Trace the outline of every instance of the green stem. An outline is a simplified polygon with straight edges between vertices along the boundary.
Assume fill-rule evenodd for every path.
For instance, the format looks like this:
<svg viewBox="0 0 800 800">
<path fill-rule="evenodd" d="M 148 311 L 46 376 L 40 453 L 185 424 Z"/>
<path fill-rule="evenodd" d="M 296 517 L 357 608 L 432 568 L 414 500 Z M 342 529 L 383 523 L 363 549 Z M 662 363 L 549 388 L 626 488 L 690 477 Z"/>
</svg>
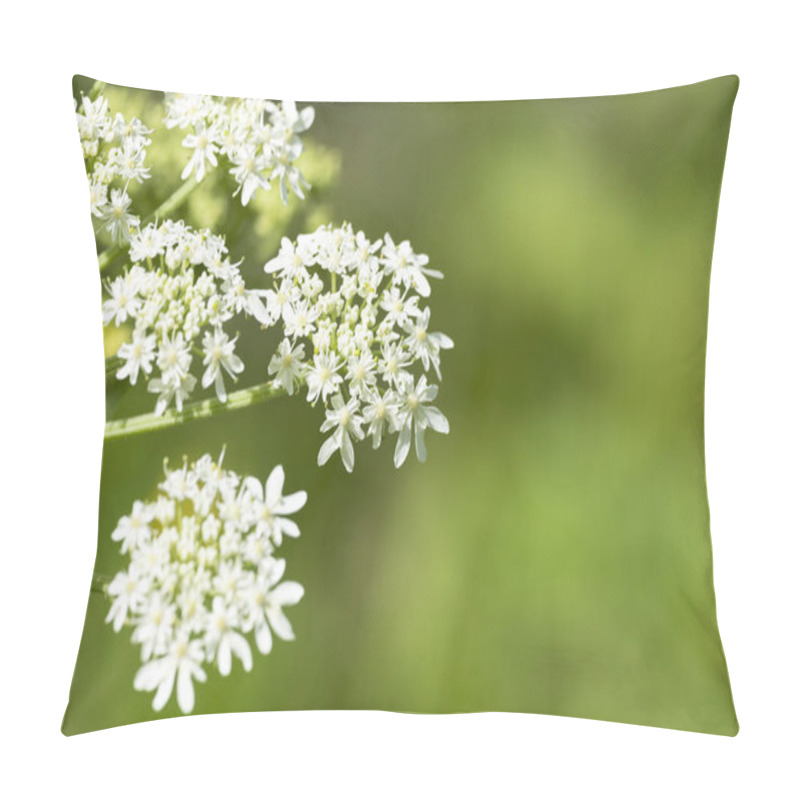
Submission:
<svg viewBox="0 0 800 800">
<path fill-rule="evenodd" d="M 100 80 L 94 82 L 94 83 L 88 94 L 89 100 L 93 102 L 102 93 L 105 88 L 106 84 Z"/>
<path fill-rule="evenodd" d="M 110 374 L 117 371 L 124 363 L 123 359 L 115 355 L 105 358 L 105 369 L 106 375 Z"/>
<path fill-rule="evenodd" d="M 209 418 L 225 411 L 244 408 L 271 399 L 284 393 L 282 388 L 274 388 L 272 381 L 228 394 L 227 402 L 222 402 L 216 398 L 195 402 L 184 406 L 182 411 L 170 410 L 159 416 L 153 413 L 117 420 L 111 420 L 106 423 L 104 438 L 108 440 L 131 435 L 159 430 L 191 420 Z"/>
<path fill-rule="evenodd" d="M 182 205 L 199 183 L 195 180 L 190 178 L 182 183 L 172 194 L 141 223 L 142 228 L 156 220 L 162 220 L 170 215 Z M 129 247 L 127 242 L 123 245 L 113 245 L 98 255 L 99 269 L 101 273 L 106 269 Z"/>
</svg>

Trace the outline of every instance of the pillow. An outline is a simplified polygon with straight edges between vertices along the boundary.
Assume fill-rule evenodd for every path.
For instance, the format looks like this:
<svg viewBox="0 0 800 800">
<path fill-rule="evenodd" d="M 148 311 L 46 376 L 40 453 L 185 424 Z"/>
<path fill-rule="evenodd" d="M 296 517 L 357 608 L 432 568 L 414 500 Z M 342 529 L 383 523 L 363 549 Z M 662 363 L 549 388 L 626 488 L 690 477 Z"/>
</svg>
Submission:
<svg viewBox="0 0 800 800">
<path fill-rule="evenodd" d="M 74 77 L 74 97 L 102 282 L 107 406 L 95 571 L 63 731 L 68 735 L 140 721 L 211 712 L 304 709 L 374 709 L 430 713 L 506 711 L 572 716 L 727 735 L 739 730 L 716 617 L 704 458 L 703 405 L 709 278 L 719 195 L 737 77 L 730 76 L 663 91 L 595 98 L 475 103 L 296 103 L 157 93 Z"/>
</svg>

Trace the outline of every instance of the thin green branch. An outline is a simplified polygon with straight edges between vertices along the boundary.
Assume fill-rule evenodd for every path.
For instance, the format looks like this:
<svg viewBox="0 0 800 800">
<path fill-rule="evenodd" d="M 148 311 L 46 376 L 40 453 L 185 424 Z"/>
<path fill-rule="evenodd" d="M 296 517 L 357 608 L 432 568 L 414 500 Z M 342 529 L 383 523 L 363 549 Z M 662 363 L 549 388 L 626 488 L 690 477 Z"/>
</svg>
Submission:
<svg viewBox="0 0 800 800">
<path fill-rule="evenodd" d="M 88 94 L 89 100 L 93 102 L 102 93 L 106 86 L 105 82 L 99 81 L 99 80 L 94 82 Z"/>
<path fill-rule="evenodd" d="M 197 180 L 191 179 L 186 180 L 140 224 L 144 227 L 155 220 L 162 220 L 170 215 L 182 205 L 198 184 Z M 101 273 L 106 269 L 124 252 L 128 249 L 130 243 L 126 242 L 122 245 L 113 245 L 98 255 L 99 269 Z"/>
<path fill-rule="evenodd" d="M 125 363 L 123 359 L 115 355 L 105 357 L 105 371 L 107 376 L 117 371 Z"/>
<path fill-rule="evenodd" d="M 106 423 L 104 438 L 108 440 L 168 428 L 186 421 L 209 418 L 223 412 L 244 408 L 266 401 L 284 393 L 282 388 L 275 388 L 272 381 L 228 394 L 227 403 L 214 398 L 195 402 L 184 406 L 182 411 L 170 410 L 159 416 L 153 413 L 117 420 L 112 420 Z"/>
</svg>

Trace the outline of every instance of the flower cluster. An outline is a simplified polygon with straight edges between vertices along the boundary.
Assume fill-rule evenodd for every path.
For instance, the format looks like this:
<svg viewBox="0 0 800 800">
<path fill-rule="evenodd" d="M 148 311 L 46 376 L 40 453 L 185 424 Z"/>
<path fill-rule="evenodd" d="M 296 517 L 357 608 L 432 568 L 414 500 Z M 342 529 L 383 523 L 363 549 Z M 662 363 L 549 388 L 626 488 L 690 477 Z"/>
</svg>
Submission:
<svg viewBox="0 0 800 800">
<path fill-rule="evenodd" d="M 226 401 L 225 374 L 234 379 L 245 367 L 234 351 L 236 337 L 230 338 L 222 326 L 240 311 L 247 314 L 249 297 L 237 265 L 228 258 L 224 240 L 206 230 L 196 231 L 182 222 L 169 220 L 157 226 L 152 223 L 133 233 L 130 243 L 131 268 L 105 285 L 109 296 L 103 304 L 104 324 L 122 325 L 130 319 L 133 324 L 132 340 L 121 345 L 117 354 L 124 362 L 117 372 L 117 378 L 135 384 L 140 372 L 149 375 L 158 369 L 148 382 L 148 390 L 157 394 L 156 413 L 161 415 L 173 401 L 179 411 L 196 386 L 197 378 L 190 372 L 196 351 L 202 346 L 203 366 L 202 387 L 214 386 L 219 400 Z"/>
<path fill-rule="evenodd" d="M 90 207 L 92 215 L 100 219 L 113 240 L 120 243 L 130 238 L 132 232 L 138 227 L 139 219 L 129 210 L 131 203 L 127 188 L 130 181 L 141 182 L 150 177 L 149 168 L 145 165 L 146 149 L 150 142 L 148 135 L 152 132 L 139 120 L 135 118 L 128 120 L 118 113 L 112 117 L 105 98 L 101 95 L 94 100 L 84 96 L 80 105 L 76 107 L 77 122 L 90 185 Z"/>
<path fill-rule="evenodd" d="M 274 468 L 264 486 L 254 477 L 241 478 L 206 454 L 195 463 L 175 470 L 167 470 L 155 502 L 135 502 L 130 514 L 121 518 L 112 536 L 129 562 L 126 569 L 116 574 L 107 589 L 112 603 L 106 619 L 118 633 L 125 625 L 133 628 L 132 642 L 140 646 L 142 664 L 134 678 L 134 689 L 154 693 L 153 708 L 160 712 L 176 687 L 180 711 L 191 713 L 195 699 L 193 681 L 206 681 L 205 665 L 215 664 L 223 677 L 230 674 L 234 656 L 248 672 L 253 666 L 250 635 L 259 653 L 270 653 L 273 633 L 285 641 L 295 637 L 282 608 L 296 604 L 304 596 L 301 584 L 282 580 L 286 562 L 273 554 L 284 536 L 299 537 L 298 525 L 286 516 L 301 510 L 307 499 L 304 491 L 283 495 L 284 473 L 280 466 Z"/>
<path fill-rule="evenodd" d="M 192 152 L 181 177 L 186 180 L 193 174 L 198 182 L 202 180 L 207 170 L 218 166 L 218 156 L 224 157 L 230 165 L 229 170 L 238 185 L 235 194 L 240 194 L 242 204 L 246 206 L 257 188 L 268 190 L 272 181 L 278 181 L 282 201 L 287 204 L 290 190 L 300 198 L 304 197 L 303 189 L 310 188 L 295 163 L 302 152 L 303 146 L 299 134 L 310 128 L 314 118 L 314 107 L 307 107 L 299 112 L 294 102 L 288 101 L 278 104 L 264 100 L 215 98 L 211 96 L 170 94 L 166 99 L 166 126 L 189 130 L 182 144 Z"/>
<path fill-rule="evenodd" d="M 282 323 L 284 337 L 268 366 L 268 374 L 291 396 L 301 385 L 307 389 L 307 401 L 325 405 L 325 418 L 321 431 L 329 434 L 319 452 L 318 463 L 322 465 L 338 450 L 346 470 L 352 471 L 354 464 L 353 441 L 369 436 L 377 449 L 386 433 L 398 435 L 393 461 L 398 468 L 406 460 L 413 437 L 420 462 L 425 460 L 424 430 L 449 433 L 448 421 L 437 407 L 429 405 L 437 396 L 437 385 L 429 384 L 427 374 L 432 370 L 440 379 L 440 352 L 454 346 L 447 335 L 429 330 L 430 308 L 422 305 L 432 290 L 428 278 L 442 278 L 441 272 L 428 268 L 428 257 L 414 252 L 407 240 L 396 246 L 389 234 L 373 242 L 347 224 L 337 229 L 327 225 L 292 242 L 284 237 L 279 254 L 265 265 L 264 270 L 273 277 L 273 288 L 253 291 L 252 313 L 266 326 Z"/>
</svg>

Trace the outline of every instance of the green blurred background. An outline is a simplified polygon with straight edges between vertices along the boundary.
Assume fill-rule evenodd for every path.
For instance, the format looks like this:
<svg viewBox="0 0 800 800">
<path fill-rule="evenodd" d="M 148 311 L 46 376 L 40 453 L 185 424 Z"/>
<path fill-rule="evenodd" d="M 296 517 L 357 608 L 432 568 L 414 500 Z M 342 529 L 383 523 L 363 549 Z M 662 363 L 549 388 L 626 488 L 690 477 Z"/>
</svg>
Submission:
<svg viewBox="0 0 800 800">
<path fill-rule="evenodd" d="M 165 455 L 174 463 L 226 447 L 226 466 L 265 478 L 276 462 L 285 465 L 288 490 L 307 489 L 310 501 L 297 517 L 303 536 L 283 545 L 288 578 L 303 583 L 307 595 L 289 614 L 298 640 L 280 643 L 246 675 L 237 662 L 229 679 L 209 670 L 209 683 L 198 687 L 195 713 L 270 709 L 371 708 L 416 712 L 523 711 L 587 717 L 729 734 L 738 730 L 715 616 L 703 445 L 703 391 L 709 270 L 724 154 L 737 78 L 727 77 L 688 87 L 630 96 L 551 101 L 442 104 L 318 104 L 302 168 L 315 187 L 306 205 L 293 198 L 285 211 L 272 191 L 243 211 L 223 170 L 193 195 L 182 216 L 226 235 L 252 286 L 263 285 L 262 264 L 277 251 L 279 236 L 347 220 L 373 240 L 388 231 L 396 241 L 407 239 L 446 275 L 431 293 L 432 328 L 450 334 L 457 346 L 445 354 L 438 404 L 452 423 L 450 436 L 428 435 L 428 461 L 393 469 L 391 445 L 356 447 L 356 471 L 348 476 L 337 459 L 318 469 L 321 412 L 294 397 L 106 445 L 103 460 L 96 573 L 112 576 L 123 564 L 109 535 L 135 499 L 152 498 Z M 174 696 L 162 714 L 152 712 L 150 695 L 132 690 L 139 650 L 102 621 L 109 605 L 102 593 L 92 591 L 64 731 L 72 733 L 179 713 Z M 242 328 L 243 386 L 262 382 L 275 342 L 254 327 Z M 110 87 L 111 109 L 157 121 L 161 95 Z M 187 155 L 175 130 L 150 148 L 153 173 L 178 177 Z M 151 410 L 152 396 L 109 387 L 110 418 Z M 151 179 L 133 198 L 141 208 L 153 208 L 173 187 Z"/>
</svg>

